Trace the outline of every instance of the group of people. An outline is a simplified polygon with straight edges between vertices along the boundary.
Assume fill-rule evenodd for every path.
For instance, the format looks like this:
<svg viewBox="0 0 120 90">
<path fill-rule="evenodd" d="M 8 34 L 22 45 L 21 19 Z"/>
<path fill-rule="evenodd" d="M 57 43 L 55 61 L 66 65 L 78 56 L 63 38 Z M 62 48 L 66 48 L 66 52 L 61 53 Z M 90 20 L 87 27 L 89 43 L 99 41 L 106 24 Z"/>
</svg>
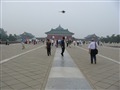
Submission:
<svg viewBox="0 0 120 90">
<path fill-rule="evenodd" d="M 47 51 L 47 55 L 50 56 L 51 54 L 51 47 L 52 43 L 51 43 L 50 39 L 47 39 L 46 46 Z M 63 54 L 65 50 L 65 40 L 64 42 L 65 38 L 66 37 L 63 37 L 60 44 L 61 46 L 62 52 L 61 50 L 61 55 L 64 56 L 64 54 Z M 58 47 L 58 42 L 57 45 Z"/>
<path fill-rule="evenodd" d="M 90 56 L 91 64 L 96 63 L 94 64 L 98 63 L 96 61 L 96 56 L 98 52 L 98 50 L 96 53 L 96 50 L 98 47 L 97 41 L 96 43 L 94 39 L 92 39 L 88 46 Z M 50 39 L 47 39 L 46 46 L 47 50 L 47 54 L 48 56 L 51 55 L 51 43 Z M 65 46 L 65 40 L 64 42 L 65 38 L 64 36 L 61 41 L 61 45 L 60 43 L 61 47 L 61 56 L 64 56 Z"/>
</svg>

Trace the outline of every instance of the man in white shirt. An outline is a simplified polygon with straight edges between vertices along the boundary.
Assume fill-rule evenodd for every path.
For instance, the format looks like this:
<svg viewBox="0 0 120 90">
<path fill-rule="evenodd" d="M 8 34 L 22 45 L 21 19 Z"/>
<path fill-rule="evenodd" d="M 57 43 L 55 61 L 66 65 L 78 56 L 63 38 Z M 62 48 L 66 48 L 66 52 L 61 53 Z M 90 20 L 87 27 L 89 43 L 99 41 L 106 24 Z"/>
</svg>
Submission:
<svg viewBox="0 0 120 90">
<path fill-rule="evenodd" d="M 91 64 L 93 64 L 93 58 L 94 60 L 95 65 L 96 63 L 96 56 L 95 49 L 97 49 L 98 45 L 95 41 L 96 40 L 92 39 L 88 47 L 91 59 Z"/>
</svg>

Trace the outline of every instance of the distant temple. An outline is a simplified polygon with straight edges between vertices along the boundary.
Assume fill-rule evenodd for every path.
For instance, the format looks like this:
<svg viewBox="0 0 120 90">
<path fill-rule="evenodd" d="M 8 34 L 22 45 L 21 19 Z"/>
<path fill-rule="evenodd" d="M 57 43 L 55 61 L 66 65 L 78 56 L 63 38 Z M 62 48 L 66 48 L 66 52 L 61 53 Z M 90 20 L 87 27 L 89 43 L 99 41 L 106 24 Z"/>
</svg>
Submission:
<svg viewBox="0 0 120 90">
<path fill-rule="evenodd" d="M 67 30 L 69 29 L 64 29 L 59 25 L 56 29 L 52 29 L 49 31 L 44 33 L 47 34 L 47 38 L 52 39 L 62 39 L 63 35 L 66 39 L 72 39 L 72 35 L 73 35 L 75 34 L 69 31 Z"/>
<path fill-rule="evenodd" d="M 93 39 L 97 41 L 99 40 L 99 37 L 97 35 L 93 34 L 86 36 L 85 39 L 87 41 L 91 41 Z"/>
</svg>

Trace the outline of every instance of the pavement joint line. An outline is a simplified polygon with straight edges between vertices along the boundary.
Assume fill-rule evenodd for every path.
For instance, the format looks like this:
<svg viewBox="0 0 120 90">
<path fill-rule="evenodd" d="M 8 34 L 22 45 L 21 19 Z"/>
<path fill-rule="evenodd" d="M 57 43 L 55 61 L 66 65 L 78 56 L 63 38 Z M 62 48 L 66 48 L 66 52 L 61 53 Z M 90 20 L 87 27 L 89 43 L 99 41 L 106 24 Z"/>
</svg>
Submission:
<svg viewBox="0 0 120 90">
<path fill-rule="evenodd" d="M 32 49 L 22 53 L 11 57 L 0 61 L 0 64 L 4 63 L 10 60 L 18 57 L 22 55 L 26 54 L 30 52 L 38 49 L 43 47 L 44 46 L 46 45 L 42 45 L 42 46 Z"/>
<path fill-rule="evenodd" d="M 102 55 L 100 54 L 97 55 L 106 59 L 116 63 L 119 64 L 120 64 L 120 62 L 110 58 Z M 79 48 L 85 51 L 89 51 L 88 50 L 81 47 L 76 46 Z"/>
</svg>

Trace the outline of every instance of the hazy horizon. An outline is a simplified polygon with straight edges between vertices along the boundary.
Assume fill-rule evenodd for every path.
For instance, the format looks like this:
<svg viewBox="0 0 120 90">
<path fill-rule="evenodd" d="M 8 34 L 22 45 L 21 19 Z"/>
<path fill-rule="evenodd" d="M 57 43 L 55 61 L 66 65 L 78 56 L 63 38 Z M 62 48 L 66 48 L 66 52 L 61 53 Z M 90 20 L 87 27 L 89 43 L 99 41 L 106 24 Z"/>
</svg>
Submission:
<svg viewBox="0 0 120 90">
<path fill-rule="evenodd" d="M 35 0 L 37 1 L 35 2 L 32 0 L 29 0 L 26 2 L 14 2 L 16 1 L 21 1 L 19 0 L 12 0 L 13 2 L 7 2 L 7 0 L 1 0 L 3 1 L 1 5 L 2 9 L 0 16 L 1 18 L 1 27 L 9 34 L 16 34 L 18 35 L 24 33 L 22 32 L 26 32 L 31 33 L 37 37 L 44 37 L 48 36 L 44 33 L 51 30 L 51 28 L 55 29 L 56 28 L 60 25 L 65 29 L 67 29 L 71 32 L 76 33 L 72 36 L 78 38 L 83 38 L 91 34 L 95 34 L 98 36 L 102 36 L 106 37 L 108 35 L 116 34 L 120 34 L 120 30 L 119 26 L 120 20 L 119 16 L 120 12 L 120 2 L 117 0 L 107 0 L 104 2 L 95 2 L 92 0 L 94 2 L 51 2 L 48 0 L 50 2 L 37 2 L 41 0 Z M 66 12 L 65 14 L 59 12 L 63 10 L 67 11 Z M 21 0 L 24 1 L 26 1 L 28 0 L 23 0 Z M 82 0 L 78 0 L 76 1 L 80 1 Z M 100 1 L 102 0 L 98 0 L 96 1 Z M 29 1 L 31 1 L 33 1 L 33 2 L 29 2 Z M 110 1 L 111 2 L 108 2 L 106 1 Z"/>
</svg>

